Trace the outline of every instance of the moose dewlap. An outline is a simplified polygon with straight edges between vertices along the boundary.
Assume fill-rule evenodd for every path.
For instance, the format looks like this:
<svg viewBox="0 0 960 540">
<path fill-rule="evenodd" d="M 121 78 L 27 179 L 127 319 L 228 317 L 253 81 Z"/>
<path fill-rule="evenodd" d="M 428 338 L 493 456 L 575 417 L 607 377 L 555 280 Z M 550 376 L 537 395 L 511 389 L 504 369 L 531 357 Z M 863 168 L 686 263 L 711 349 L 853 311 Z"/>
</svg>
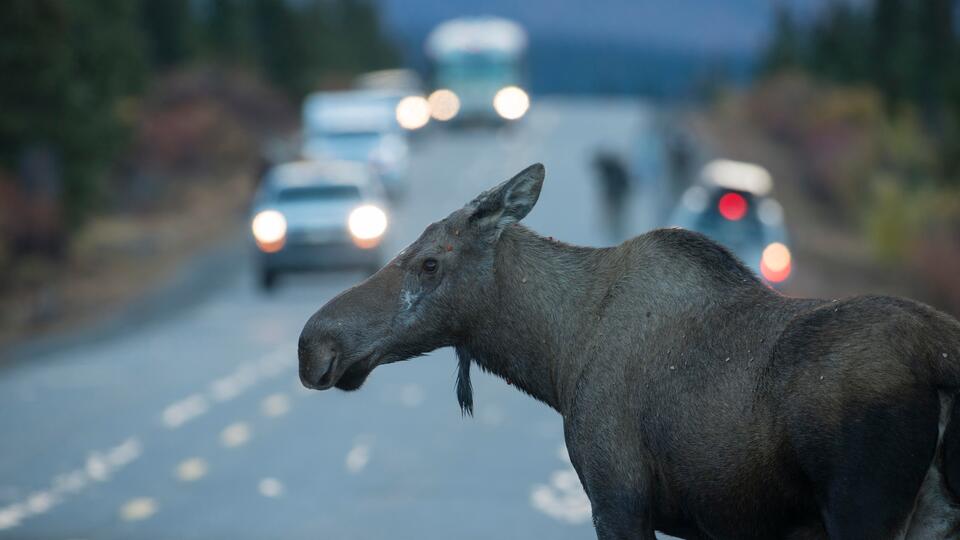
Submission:
<svg viewBox="0 0 960 540">
<path fill-rule="evenodd" d="M 787 298 L 766 287 L 726 249 L 697 234 L 681 230 L 655 230 L 614 247 L 595 249 L 568 245 L 540 236 L 517 223 L 535 206 L 544 180 L 544 166 L 535 164 L 427 228 L 418 239 L 372 277 L 332 299 L 307 321 L 299 341 L 300 379 L 307 388 L 356 390 L 377 366 L 415 357 L 441 347 L 455 347 L 459 361 L 457 398 L 466 412 L 473 410 L 469 368 L 474 362 L 561 413 L 570 457 L 591 501 L 598 538 L 654 538 L 654 529 L 686 538 L 737 539 L 960 538 L 960 420 L 954 420 L 960 383 L 960 322 L 927 306 L 904 299 L 874 296 L 837 301 Z"/>
</svg>

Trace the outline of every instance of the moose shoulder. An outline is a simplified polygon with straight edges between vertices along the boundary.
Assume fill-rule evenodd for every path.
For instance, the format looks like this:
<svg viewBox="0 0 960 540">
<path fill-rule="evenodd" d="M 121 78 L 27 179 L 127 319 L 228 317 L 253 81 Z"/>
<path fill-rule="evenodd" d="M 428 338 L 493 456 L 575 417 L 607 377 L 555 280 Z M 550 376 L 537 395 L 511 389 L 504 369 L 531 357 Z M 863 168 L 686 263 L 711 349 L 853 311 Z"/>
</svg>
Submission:
<svg viewBox="0 0 960 540">
<path fill-rule="evenodd" d="M 421 237 L 371 278 L 331 300 L 306 323 L 299 344 L 300 378 L 308 388 L 356 390 L 377 365 L 411 358 L 444 346 L 456 347 L 460 364 L 457 394 L 464 411 L 473 410 L 469 374 L 473 362 L 561 412 L 569 454 L 591 501 L 598 538 L 654 538 L 654 529 L 688 538 L 737 539 L 958 538 L 960 527 L 960 422 L 953 420 L 954 396 L 960 384 L 960 323 L 926 305 L 891 297 L 862 297 L 833 301 L 786 298 L 765 286 L 728 251 L 697 234 L 680 230 L 655 230 L 616 247 L 597 249 L 570 246 L 538 235 L 518 224 L 537 202 L 545 172 L 538 163 L 427 228 Z"/>
</svg>

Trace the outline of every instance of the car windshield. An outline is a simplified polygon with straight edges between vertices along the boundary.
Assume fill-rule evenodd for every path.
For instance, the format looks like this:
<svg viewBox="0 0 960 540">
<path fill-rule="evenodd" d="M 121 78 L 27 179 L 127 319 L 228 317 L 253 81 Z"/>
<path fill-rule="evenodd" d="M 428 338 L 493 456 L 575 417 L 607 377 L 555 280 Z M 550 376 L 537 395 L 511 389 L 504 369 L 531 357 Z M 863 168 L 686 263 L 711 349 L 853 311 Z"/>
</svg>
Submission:
<svg viewBox="0 0 960 540">
<path fill-rule="evenodd" d="M 508 58 L 497 55 L 481 54 L 456 54 L 444 59 L 438 67 L 437 75 L 438 83 L 442 86 L 454 86 L 475 82 L 492 81 L 507 84 L 516 78 L 516 65 Z"/>
<path fill-rule="evenodd" d="M 277 193 L 277 202 L 326 201 L 345 201 L 360 200 L 361 195 L 358 187 L 347 185 L 319 185 L 315 186 L 301 186 L 284 188 Z"/>
<path fill-rule="evenodd" d="M 730 192 L 719 191 L 711 200 L 710 206 L 696 218 L 694 228 L 742 256 L 748 252 L 762 248 L 764 240 L 764 232 L 756 211 L 757 201 L 753 196 L 735 195 L 740 199 L 733 199 L 739 204 L 742 200 L 742 206 L 733 206 L 729 210 L 721 199 Z"/>
<path fill-rule="evenodd" d="M 381 140 L 382 134 L 378 132 L 344 132 L 333 134 L 326 134 L 316 138 L 311 142 L 311 146 L 317 151 L 335 158 L 353 161 L 365 161 L 369 158 L 372 151 L 376 149 Z"/>
</svg>

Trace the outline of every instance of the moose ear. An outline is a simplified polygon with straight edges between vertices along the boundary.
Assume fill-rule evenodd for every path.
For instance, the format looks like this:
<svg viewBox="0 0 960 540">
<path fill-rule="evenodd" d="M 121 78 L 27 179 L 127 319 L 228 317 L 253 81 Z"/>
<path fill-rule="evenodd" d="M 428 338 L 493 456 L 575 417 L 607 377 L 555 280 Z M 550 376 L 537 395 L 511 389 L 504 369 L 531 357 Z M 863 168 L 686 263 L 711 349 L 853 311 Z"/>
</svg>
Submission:
<svg viewBox="0 0 960 540">
<path fill-rule="evenodd" d="M 545 169 L 542 164 L 537 163 L 528 167 L 510 179 L 493 188 L 482 193 L 468 205 L 472 210 L 470 217 L 471 221 L 476 223 L 482 228 L 488 228 L 499 231 L 508 225 L 518 222 L 526 216 L 537 202 L 545 176 Z"/>
</svg>

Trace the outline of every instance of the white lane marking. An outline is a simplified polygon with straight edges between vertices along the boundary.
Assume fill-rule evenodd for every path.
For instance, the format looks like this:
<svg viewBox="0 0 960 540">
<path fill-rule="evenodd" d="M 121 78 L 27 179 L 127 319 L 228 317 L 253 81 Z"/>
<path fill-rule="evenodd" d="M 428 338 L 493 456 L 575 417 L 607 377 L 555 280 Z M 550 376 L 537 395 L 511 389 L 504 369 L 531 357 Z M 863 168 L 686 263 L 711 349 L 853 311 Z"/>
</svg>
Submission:
<svg viewBox="0 0 960 540">
<path fill-rule="evenodd" d="M 246 392 L 264 380 L 276 377 L 296 365 L 296 357 L 291 347 L 281 347 L 255 360 L 241 364 L 229 373 L 210 382 L 205 391 L 195 393 L 165 407 L 161 414 L 161 420 L 164 426 L 170 429 L 175 429 L 208 412 L 214 405 L 232 400 Z"/>
<path fill-rule="evenodd" d="M 574 525 L 589 522 L 592 515 L 591 504 L 580 483 L 577 475 L 570 463 L 568 454 L 565 446 L 561 445 L 557 451 L 557 457 L 565 463 L 564 467 L 551 473 L 549 485 L 539 484 L 532 487 L 530 495 L 530 504 L 536 509 L 555 519 Z"/>
<path fill-rule="evenodd" d="M 478 418 L 481 423 L 489 427 L 496 427 L 502 424 L 505 416 L 502 408 L 495 404 L 484 404 L 478 413 Z"/>
<path fill-rule="evenodd" d="M 198 394 L 193 394 L 187 397 L 171 404 L 164 409 L 161 415 L 162 422 L 167 427 L 172 429 L 179 427 L 189 421 L 203 414 L 209 410 L 209 404 L 205 396 Z"/>
<path fill-rule="evenodd" d="M 231 448 L 240 446 L 248 442 L 251 436 L 251 431 L 249 425 L 243 422 L 236 422 L 223 429 L 220 435 L 221 443 L 226 447 Z"/>
<path fill-rule="evenodd" d="M 48 512 L 66 499 L 69 495 L 78 493 L 94 482 L 104 482 L 119 470 L 135 460 L 142 454 L 142 446 L 138 438 L 130 437 L 118 445 L 105 451 L 96 451 L 89 453 L 83 465 L 74 470 L 55 476 L 51 482 L 49 488 L 33 492 L 25 499 L 0 508 L 0 530 L 9 529 L 17 526 L 25 519 Z"/>
<path fill-rule="evenodd" d="M 369 462 L 371 453 L 371 443 L 367 442 L 357 442 L 348 452 L 345 459 L 345 466 L 348 472 L 355 474 L 362 472 Z"/>
<path fill-rule="evenodd" d="M 258 485 L 258 491 L 263 497 L 274 498 L 281 496 L 284 490 L 283 484 L 275 478 L 269 477 L 261 479 Z"/>
<path fill-rule="evenodd" d="M 195 457 L 184 460 L 176 467 L 175 472 L 176 476 L 180 481 L 187 482 L 195 481 L 206 475 L 208 468 L 206 461 L 199 457 Z"/>
<path fill-rule="evenodd" d="M 264 399 L 261 403 L 261 410 L 264 415 L 270 417 L 278 417 L 284 415 L 289 412 L 291 405 L 289 397 L 283 393 L 274 393 Z"/>
<path fill-rule="evenodd" d="M 27 500 L 27 508 L 34 514 L 41 514 L 46 512 L 58 502 L 59 496 L 53 494 L 49 492 L 42 491 L 31 495 Z"/>
<path fill-rule="evenodd" d="M 0 509 L 0 531 L 12 528 L 18 525 L 25 516 L 25 511 L 22 504 L 16 504 Z"/>
<path fill-rule="evenodd" d="M 158 506 L 155 500 L 149 497 L 139 497 L 128 501 L 120 508 L 120 516 L 123 521 L 137 521 L 149 518 L 158 511 Z"/>
<path fill-rule="evenodd" d="M 405 406 L 411 408 L 417 408 L 424 400 L 424 392 L 421 386 L 415 383 L 411 383 L 403 386 L 400 391 L 400 402 Z"/>
<path fill-rule="evenodd" d="M 255 384 L 259 378 L 259 373 L 255 364 L 251 363 L 247 363 L 240 366 L 233 372 L 210 383 L 208 391 L 215 402 L 223 402 L 231 400 L 245 391 Z"/>
</svg>

